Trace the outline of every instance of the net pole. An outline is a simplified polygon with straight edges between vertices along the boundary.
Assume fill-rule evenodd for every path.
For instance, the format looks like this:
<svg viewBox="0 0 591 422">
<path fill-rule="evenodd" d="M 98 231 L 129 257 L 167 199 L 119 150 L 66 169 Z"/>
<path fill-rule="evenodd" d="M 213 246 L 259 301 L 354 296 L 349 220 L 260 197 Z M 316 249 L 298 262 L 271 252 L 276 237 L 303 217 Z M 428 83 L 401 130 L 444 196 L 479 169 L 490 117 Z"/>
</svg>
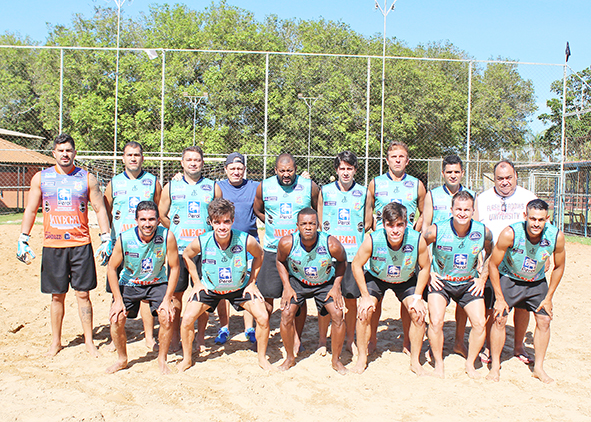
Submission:
<svg viewBox="0 0 591 422">
<path fill-rule="evenodd" d="M 567 68 L 566 59 L 563 70 L 563 97 L 562 108 L 561 131 L 561 155 L 560 172 L 559 195 L 559 203 L 557 215 L 557 226 L 560 230 L 564 230 L 564 215 L 565 193 L 565 176 L 564 172 L 565 152 L 565 143 L 566 139 L 565 132 L 566 94 L 566 86 Z"/>
<path fill-rule="evenodd" d="M 160 125 L 161 125 L 160 148 L 160 180 L 162 184 L 164 180 L 163 152 L 164 148 L 164 130 L 165 102 L 165 77 L 166 61 L 165 50 L 162 50 L 162 59 L 161 82 L 161 120 Z"/>
<path fill-rule="evenodd" d="M 268 97 L 269 75 L 269 55 L 267 52 L 266 56 L 265 69 L 265 98 L 264 121 L 264 140 L 263 163 L 263 179 L 266 179 L 267 162 L 268 134 Z"/>
<path fill-rule="evenodd" d="M 371 60 L 368 56 L 367 61 L 367 72 L 366 95 L 366 134 L 365 157 L 365 186 L 368 186 L 369 160 L 369 142 L 370 120 L 370 87 L 371 65 Z"/>
</svg>

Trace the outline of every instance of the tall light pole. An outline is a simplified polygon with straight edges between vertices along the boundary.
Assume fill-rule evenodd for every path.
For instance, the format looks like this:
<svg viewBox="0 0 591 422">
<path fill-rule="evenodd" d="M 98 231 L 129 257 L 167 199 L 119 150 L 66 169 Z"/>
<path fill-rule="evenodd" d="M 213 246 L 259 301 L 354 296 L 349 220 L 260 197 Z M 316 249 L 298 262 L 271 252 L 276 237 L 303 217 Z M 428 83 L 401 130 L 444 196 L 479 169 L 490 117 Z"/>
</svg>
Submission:
<svg viewBox="0 0 591 422">
<path fill-rule="evenodd" d="M 375 9 L 380 10 L 383 15 L 384 20 L 383 23 L 383 51 L 382 58 L 383 56 L 382 76 L 382 87 L 381 110 L 381 125 L 380 148 L 380 175 L 383 170 L 383 152 L 384 130 L 384 117 L 385 95 L 385 62 L 386 40 L 386 23 L 387 15 L 395 8 L 395 4 L 397 0 L 394 0 L 388 8 L 387 4 L 387 0 L 384 0 L 384 6 L 383 8 L 379 5 L 378 0 L 374 0 L 375 2 Z"/>
<path fill-rule="evenodd" d="M 302 93 L 298 93 L 298 99 L 304 100 L 309 109 L 309 113 L 308 144 L 308 151 L 307 170 L 309 174 L 310 168 L 311 143 L 311 114 L 312 108 L 314 104 L 318 99 L 322 98 L 322 95 L 315 97 L 305 97 Z"/>
<path fill-rule="evenodd" d="M 187 98 L 189 98 L 190 101 L 193 106 L 193 146 L 195 146 L 195 138 L 196 116 L 196 110 L 198 105 L 200 104 L 201 100 L 204 100 L 208 98 L 208 94 L 207 92 L 205 93 L 201 96 L 192 96 L 187 93 L 189 92 L 183 92 L 183 96 Z"/>
<path fill-rule="evenodd" d="M 114 153 L 113 172 L 116 172 L 117 141 L 118 123 L 118 90 L 119 68 L 119 58 L 120 36 L 120 20 L 121 8 L 126 0 L 113 0 L 118 8 L 117 34 L 116 47 L 116 60 L 115 85 L 114 128 L 114 144 L 113 149 Z"/>
</svg>

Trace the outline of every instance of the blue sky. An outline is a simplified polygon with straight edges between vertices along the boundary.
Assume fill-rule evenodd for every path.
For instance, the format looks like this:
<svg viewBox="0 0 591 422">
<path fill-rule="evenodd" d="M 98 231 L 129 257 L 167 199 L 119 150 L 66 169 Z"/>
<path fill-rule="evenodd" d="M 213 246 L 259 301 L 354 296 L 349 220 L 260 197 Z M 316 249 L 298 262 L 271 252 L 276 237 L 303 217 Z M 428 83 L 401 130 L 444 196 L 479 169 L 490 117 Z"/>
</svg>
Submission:
<svg viewBox="0 0 591 422">
<path fill-rule="evenodd" d="M 572 55 L 569 60 L 570 67 L 576 72 L 591 66 L 591 26 L 589 22 L 590 0 L 505 0 L 489 1 L 467 0 L 397 0 L 395 9 L 387 17 L 387 37 L 394 36 L 403 41 L 410 47 L 434 41 L 449 41 L 478 60 L 501 57 L 525 62 L 548 63 L 563 63 L 566 40 L 570 42 Z M 373 0 L 305 0 L 289 1 L 267 0 L 227 0 L 227 3 L 252 11 L 259 20 L 272 13 L 284 18 L 316 19 L 320 17 L 346 23 L 354 30 L 368 36 L 383 33 L 383 15 L 375 10 Z M 69 24 L 74 13 L 91 16 L 94 6 L 115 6 L 114 0 L 22 0 L 10 2 L 3 0 L 1 30 L 28 35 L 35 40 L 44 42 L 48 33 L 47 24 Z M 561 70 L 555 69 L 526 67 L 520 67 L 522 76 L 534 79 L 541 108 L 545 101 L 545 91 L 551 82 L 561 77 Z M 136 0 L 125 2 L 123 6 L 124 13 L 134 17 L 148 10 L 153 1 Z M 192 9 L 200 10 L 211 4 L 211 0 L 189 0 L 184 3 Z M 378 0 L 382 6 L 385 0 Z"/>
</svg>

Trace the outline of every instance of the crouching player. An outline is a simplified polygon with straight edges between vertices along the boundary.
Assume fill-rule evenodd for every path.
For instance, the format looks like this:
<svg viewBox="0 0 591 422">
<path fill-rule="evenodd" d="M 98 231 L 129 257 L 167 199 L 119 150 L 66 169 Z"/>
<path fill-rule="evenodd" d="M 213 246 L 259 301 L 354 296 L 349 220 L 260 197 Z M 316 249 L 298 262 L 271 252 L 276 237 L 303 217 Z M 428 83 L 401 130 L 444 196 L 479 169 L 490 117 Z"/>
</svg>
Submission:
<svg viewBox="0 0 591 422">
<path fill-rule="evenodd" d="M 106 373 L 113 373 L 127 367 L 127 359 L 125 323 L 127 318 L 137 317 L 141 301 L 148 301 L 153 315 L 157 316 L 160 324 L 158 361 L 162 374 L 170 373 L 166 360 L 172 336 L 172 323 L 174 314 L 173 295 L 178 280 L 179 264 L 175 237 L 169 230 L 159 225 L 160 219 L 157 205 L 152 201 L 141 201 L 136 208 L 136 217 L 137 227 L 121 233 L 117 240 L 108 265 L 107 277 L 113 296 L 113 301 L 109 315 L 111 326 L 111 335 L 118 354 L 118 361 L 107 369 Z M 123 268 L 118 279 L 117 269 L 122 263 Z M 165 264 L 167 260 L 170 272 L 168 279 Z"/>
<path fill-rule="evenodd" d="M 426 310 L 420 294 L 416 291 L 417 284 L 426 285 L 429 279 L 429 254 L 425 241 L 418 232 L 407 226 L 406 206 L 391 201 L 382 210 L 383 226 L 365 238 L 352 263 L 352 271 L 361 293 L 358 308 L 357 337 L 358 341 L 358 360 L 352 371 L 361 374 L 367 366 L 368 345 L 371 334 L 371 324 L 372 316 L 388 289 L 392 290 L 411 316 L 411 326 L 409 332 L 411 358 L 410 369 L 418 375 L 424 375 L 425 371 L 420 364 L 419 357 L 425 330 L 425 320 Z M 364 275 L 363 266 L 370 260 L 368 271 Z"/>
<path fill-rule="evenodd" d="M 215 309 L 221 299 L 226 299 L 238 310 L 244 309 L 252 314 L 256 322 L 256 335 L 259 366 L 267 371 L 273 368 L 266 358 L 267 345 L 270 331 L 266 302 L 255 284 L 263 258 L 263 250 L 255 238 L 246 233 L 232 229 L 236 207 L 229 201 L 222 198 L 215 198 L 208 206 L 209 222 L 214 230 L 201 235 L 190 243 L 183 253 L 183 259 L 191 277 L 194 281 L 194 286 L 189 295 L 189 301 L 184 312 L 181 325 L 181 333 L 183 353 L 183 359 L 178 365 L 179 370 L 184 371 L 192 366 L 193 341 L 195 336 L 194 323 L 199 316 L 210 309 Z M 193 258 L 202 253 L 202 277 L 200 280 Z M 254 256 L 250 277 L 247 280 L 248 263 L 247 252 Z"/>
<path fill-rule="evenodd" d="M 452 218 L 429 226 L 422 235 L 428 245 L 433 244 L 433 255 L 428 300 L 430 322 L 428 332 L 430 345 L 435 363 L 435 375 L 444 378 L 443 347 L 444 342 L 443 327 L 446 308 L 452 298 L 465 311 L 471 323 L 468 352 L 465 366 L 467 375 L 473 379 L 481 376 L 475 371 L 474 363 L 485 341 L 485 306 L 483 293 L 488 274 L 487 260 L 492 250 L 492 232 L 481 223 L 472 219 L 474 212 L 474 197 L 465 189 L 453 195 L 451 205 Z M 477 270 L 479 257 L 485 249 L 484 270 L 479 274 Z M 417 293 L 422 293 L 426 285 L 417 286 Z"/>
</svg>

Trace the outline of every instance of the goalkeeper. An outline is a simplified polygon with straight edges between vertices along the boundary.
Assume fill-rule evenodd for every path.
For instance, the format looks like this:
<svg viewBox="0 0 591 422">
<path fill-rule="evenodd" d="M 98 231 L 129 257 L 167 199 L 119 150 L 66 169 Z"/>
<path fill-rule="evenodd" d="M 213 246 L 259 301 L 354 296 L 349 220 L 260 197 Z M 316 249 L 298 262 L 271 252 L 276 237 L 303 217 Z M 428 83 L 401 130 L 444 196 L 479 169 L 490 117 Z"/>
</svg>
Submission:
<svg viewBox="0 0 591 422">
<path fill-rule="evenodd" d="M 43 207 L 43 248 L 41 261 L 41 292 L 52 295 L 51 310 L 52 342 L 47 355 L 52 357 L 62 349 L 61 337 L 65 298 L 70 284 L 75 292 L 84 334 L 86 349 L 91 356 L 98 357 L 98 351 L 92 340 L 93 324 L 93 312 L 89 292 L 97 286 L 97 280 L 88 222 L 88 206 L 90 202 L 96 212 L 101 232 L 101 244 L 96 254 L 102 265 L 106 264 L 112 249 L 108 218 L 104 205 L 103 196 L 93 175 L 74 165 L 76 153 L 74 141 L 70 135 L 61 134 L 54 140 L 52 152 L 57 165 L 39 172 L 33 176 L 21 227 L 21 234 L 18 241 L 17 258 L 28 265 L 35 256 L 28 243 L 29 237 L 39 206 Z"/>
</svg>

